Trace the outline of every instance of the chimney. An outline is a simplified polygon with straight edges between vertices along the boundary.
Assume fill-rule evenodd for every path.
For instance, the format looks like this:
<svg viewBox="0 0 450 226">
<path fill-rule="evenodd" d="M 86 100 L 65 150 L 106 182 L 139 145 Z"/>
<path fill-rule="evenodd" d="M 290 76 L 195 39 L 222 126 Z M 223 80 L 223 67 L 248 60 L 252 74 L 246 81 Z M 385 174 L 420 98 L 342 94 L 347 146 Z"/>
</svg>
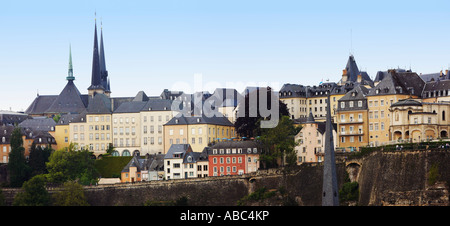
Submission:
<svg viewBox="0 0 450 226">
<path fill-rule="evenodd" d="M 357 78 L 357 82 L 360 83 L 361 83 L 362 79 L 362 74 L 358 74 Z"/>
<path fill-rule="evenodd" d="M 342 78 L 342 82 L 345 83 L 348 79 L 347 71 L 345 68 L 343 71 Z"/>
</svg>

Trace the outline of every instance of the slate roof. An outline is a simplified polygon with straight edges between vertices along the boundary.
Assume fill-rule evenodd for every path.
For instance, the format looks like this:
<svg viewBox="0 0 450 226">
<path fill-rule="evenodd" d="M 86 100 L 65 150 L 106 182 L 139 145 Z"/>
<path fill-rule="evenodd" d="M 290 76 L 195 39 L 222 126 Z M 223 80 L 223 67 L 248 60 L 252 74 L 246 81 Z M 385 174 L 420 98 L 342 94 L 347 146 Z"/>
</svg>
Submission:
<svg viewBox="0 0 450 226">
<path fill-rule="evenodd" d="M 146 103 L 142 110 L 143 111 L 165 111 L 165 110 L 169 111 L 171 110 L 171 106 L 173 101 L 168 99 L 149 99 Z"/>
<path fill-rule="evenodd" d="M 54 102 L 58 97 L 57 95 L 38 95 L 30 105 L 25 111 L 26 114 L 44 114 L 46 111 Z"/>
<path fill-rule="evenodd" d="M 39 117 L 35 117 L 35 118 L 28 119 L 19 124 L 19 127 L 24 128 L 28 128 L 35 132 L 40 131 L 53 131 L 56 123 L 52 118 Z"/>
<path fill-rule="evenodd" d="M 190 146 L 190 144 L 172 144 L 167 153 L 165 154 L 164 159 L 173 159 L 174 154 L 181 154 L 180 158 L 184 158 L 184 156 L 186 153 L 187 152 L 192 152 L 192 150 Z"/>
<path fill-rule="evenodd" d="M 212 154 L 212 150 L 215 149 L 227 149 L 242 148 L 243 150 L 249 148 L 256 148 L 258 149 L 258 153 L 261 153 L 263 146 L 262 144 L 256 141 L 244 140 L 246 141 L 227 141 L 219 142 L 211 146 L 208 150 L 208 154 Z M 227 152 L 223 153 L 226 154 L 226 153 Z M 242 152 L 245 153 L 247 152 Z"/>
<path fill-rule="evenodd" d="M 22 113 L 12 112 L 6 112 L 0 111 L 0 125 L 13 125 L 18 124 L 27 119 L 28 117 L 28 115 Z"/>
<path fill-rule="evenodd" d="M 279 92 L 281 100 L 283 98 L 302 97 L 306 97 L 307 87 L 302 85 L 286 83 L 286 84 L 283 85 Z"/>
<path fill-rule="evenodd" d="M 183 91 L 169 91 L 168 89 L 164 89 L 162 93 L 160 94 L 160 98 L 163 99 L 173 100 L 175 99 L 182 94 L 183 94 Z"/>
<path fill-rule="evenodd" d="M 63 116 L 62 114 L 58 122 L 57 121 L 57 125 L 69 125 L 69 123 L 74 122 L 75 122 L 75 118 L 76 119 L 81 115 L 79 114 L 64 114 Z"/>
<path fill-rule="evenodd" d="M 114 112 L 115 113 L 137 113 L 141 111 L 147 103 L 148 102 L 144 102 L 133 101 L 129 102 L 126 102 L 121 104 Z"/>
<path fill-rule="evenodd" d="M 327 83 L 323 83 L 317 86 L 308 86 L 307 91 L 307 97 L 326 97 L 328 92 L 332 93 L 330 92 L 337 86 L 339 86 L 335 83 L 333 82 L 329 82 Z"/>
<path fill-rule="evenodd" d="M 400 100 L 397 102 L 392 104 L 391 107 L 402 106 L 422 106 L 422 103 L 419 102 L 415 100 L 411 99 L 403 99 L 405 100 Z"/>
<path fill-rule="evenodd" d="M 85 110 L 86 107 L 84 102 L 83 101 L 82 96 L 72 80 L 69 80 L 68 82 L 62 91 L 53 102 L 49 107 L 49 108 L 45 110 L 45 113 L 62 113 L 60 114 L 69 113 L 80 113 Z"/>
<path fill-rule="evenodd" d="M 234 126 L 228 119 L 219 113 L 218 114 L 222 116 L 218 117 L 216 116 L 208 117 L 203 114 L 201 115 L 203 116 L 187 116 L 187 117 L 180 113 L 167 122 L 165 125 L 182 125 L 203 124 L 210 124 L 217 125 L 230 126 Z"/>
<path fill-rule="evenodd" d="M 88 114 L 110 114 L 112 113 L 111 104 L 111 99 L 106 96 L 105 94 L 98 93 L 93 96 L 89 98 L 89 104 L 86 110 Z"/>
<path fill-rule="evenodd" d="M 423 90 L 424 93 L 422 94 L 425 94 L 425 92 L 442 91 L 449 90 L 450 88 L 450 80 L 439 80 L 437 81 L 427 82 Z M 422 95 L 425 97 L 426 97 L 426 95 Z"/>
<path fill-rule="evenodd" d="M 366 72 L 363 72 L 359 70 L 353 55 L 350 55 L 345 68 L 347 72 L 347 76 L 348 76 L 347 80 L 350 81 L 356 82 L 357 81 L 357 77 L 360 73 L 362 76 L 362 80 L 365 80 L 373 82 Z"/>
<path fill-rule="evenodd" d="M 146 95 L 144 91 L 139 91 L 138 93 L 132 101 L 148 101 L 149 99 L 147 95 Z"/>
<path fill-rule="evenodd" d="M 138 172 L 141 172 L 142 170 L 155 171 L 164 171 L 164 154 L 156 154 L 154 155 L 147 155 L 143 158 L 138 156 L 133 156 L 133 157 L 129 162 L 122 170 L 121 172 L 129 172 L 129 168 L 132 167 L 136 167 Z"/>
<path fill-rule="evenodd" d="M 2 125 L 4 126 L 0 126 L 0 144 L 10 144 L 11 138 L 12 133 L 15 127 L 11 125 Z M 3 141 L 4 139 L 4 143 Z"/>
<path fill-rule="evenodd" d="M 366 99 L 366 95 L 367 95 L 369 91 L 370 90 L 365 87 L 360 85 L 358 85 L 341 98 L 340 97 L 339 101 L 354 100 L 359 100 Z"/>
<path fill-rule="evenodd" d="M 425 83 L 416 73 L 408 71 L 404 72 L 399 72 L 395 70 L 390 70 L 384 74 L 384 78 L 372 89 L 370 89 L 368 94 L 369 96 L 376 95 L 382 95 L 401 94 L 421 96 Z"/>
</svg>

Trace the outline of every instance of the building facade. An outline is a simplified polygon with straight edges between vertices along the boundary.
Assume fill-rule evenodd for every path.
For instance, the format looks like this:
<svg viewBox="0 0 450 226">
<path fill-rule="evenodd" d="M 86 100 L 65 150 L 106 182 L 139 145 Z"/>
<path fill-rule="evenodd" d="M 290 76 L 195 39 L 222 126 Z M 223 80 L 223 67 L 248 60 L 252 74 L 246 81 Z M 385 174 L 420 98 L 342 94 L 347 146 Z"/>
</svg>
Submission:
<svg viewBox="0 0 450 226">
<path fill-rule="evenodd" d="M 259 156 L 262 150 L 262 145 L 256 142 L 252 141 L 224 141 L 216 144 L 208 148 L 209 176 L 239 175 L 255 172 L 259 169 L 260 165 Z"/>
<path fill-rule="evenodd" d="M 368 146 L 369 141 L 368 111 L 367 96 L 368 90 L 365 86 L 358 85 L 338 101 L 337 118 L 338 140 L 338 147 L 350 151 L 356 150 L 360 147 Z"/>
<path fill-rule="evenodd" d="M 398 70 L 389 70 L 384 76 L 382 80 L 372 89 L 370 89 L 367 95 L 368 107 L 369 135 L 369 145 L 374 146 L 385 145 L 390 143 L 392 135 L 392 131 L 390 131 L 390 119 L 392 116 L 389 110 L 391 105 L 403 99 L 414 98 L 420 98 L 425 83 L 417 74 L 410 71 Z"/>
<path fill-rule="evenodd" d="M 204 148 L 210 143 L 224 141 L 236 136 L 234 126 L 225 116 L 219 117 L 214 116 L 212 117 L 207 117 L 204 115 L 187 117 L 181 115 L 172 118 L 169 122 L 164 125 L 164 132 L 165 154 L 172 144 L 190 144 L 194 152 L 202 152 Z"/>
<path fill-rule="evenodd" d="M 325 126 L 326 126 L 325 122 L 316 122 L 311 112 L 307 120 L 300 131 L 295 137 L 295 140 L 299 143 L 295 148 L 297 155 L 297 164 L 316 162 L 322 162 L 323 160 L 325 148 Z M 335 147 L 337 147 L 336 130 L 336 124 L 333 124 L 333 140 Z"/>
</svg>

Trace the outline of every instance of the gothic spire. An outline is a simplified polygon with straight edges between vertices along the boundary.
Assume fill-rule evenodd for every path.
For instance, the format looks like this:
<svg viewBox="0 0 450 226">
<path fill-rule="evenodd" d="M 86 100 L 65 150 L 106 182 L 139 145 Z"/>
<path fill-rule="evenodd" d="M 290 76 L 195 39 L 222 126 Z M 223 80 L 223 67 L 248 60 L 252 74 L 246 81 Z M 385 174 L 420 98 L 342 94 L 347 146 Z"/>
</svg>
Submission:
<svg viewBox="0 0 450 226">
<path fill-rule="evenodd" d="M 323 170 L 323 177 L 322 200 L 322 206 L 339 206 L 338 190 L 337 181 L 336 168 L 334 150 L 333 133 L 333 129 L 331 121 L 330 100 L 330 93 L 328 90 L 327 101 L 326 129 L 325 134 L 325 152 Z"/>
<path fill-rule="evenodd" d="M 104 88 L 102 85 L 101 80 L 100 65 L 98 45 L 97 32 L 97 26 L 95 21 L 94 41 L 93 53 L 92 70 L 91 86 L 87 89 L 89 90 L 93 90 L 97 89 L 104 90 Z"/>
<path fill-rule="evenodd" d="M 65 78 L 69 81 L 71 81 L 75 80 L 75 77 L 73 75 L 72 57 L 71 50 L 71 44 L 69 47 L 69 61 L 68 72 L 68 76 Z"/>
<path fill-rule="evenodd" d="M 105 89 L 105 91 L 109 91 L 108 84 L 108 72 L 106 69 L 105 56 L 104 51 L 103 36 L 102 25 L 102 21 L 101 23 L 101 30 L 100 45 L 99 60 L 100 65 L 101 83 L 102 85 Z"/>
</svg>

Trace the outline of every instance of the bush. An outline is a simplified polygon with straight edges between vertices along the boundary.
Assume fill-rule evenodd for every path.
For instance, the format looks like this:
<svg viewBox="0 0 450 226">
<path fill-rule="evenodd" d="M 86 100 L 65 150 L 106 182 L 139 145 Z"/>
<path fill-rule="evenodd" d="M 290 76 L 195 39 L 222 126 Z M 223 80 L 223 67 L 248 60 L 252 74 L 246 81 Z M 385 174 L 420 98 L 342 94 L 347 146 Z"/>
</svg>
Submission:
<svg viewBox="0 0 450 226">
<path fill-rule="evenodd" d="M 431 186 L 435 184 L 438 180 L 440 177 L 438 166 L 438 164 L 434 163 L 436 164 L 432 164 L 428 173 L 428 185 Z"/>
<path fill-rule="evenodd" d="M 352 201 L 358 201 L 359 197 L 359 184 L 356 182 L 346 182 L 348 183 L 344 183 L 342 188 L 339 192 L 339 198 L 341 202 Z"/>
</svg>

